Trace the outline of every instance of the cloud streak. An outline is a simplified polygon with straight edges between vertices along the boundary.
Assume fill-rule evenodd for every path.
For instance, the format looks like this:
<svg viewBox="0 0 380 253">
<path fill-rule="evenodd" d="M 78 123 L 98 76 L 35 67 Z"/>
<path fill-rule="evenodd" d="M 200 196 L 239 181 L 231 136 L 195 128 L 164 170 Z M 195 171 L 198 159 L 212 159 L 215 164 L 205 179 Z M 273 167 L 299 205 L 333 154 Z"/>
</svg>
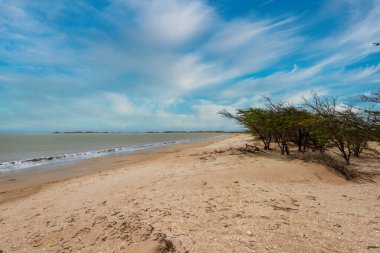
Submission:
<svg viewBox="0 0 380 253">
<path fill-rule="evenodd" d="M 4 122 L 2 131 L 52 131 L 59 125 L 67 129 L 85 130 L 89 129 L 134 131 L 165 130 L 170 127 L 178 129 L 231 129 L 237 127 L 216 115 L 217 110 L 228 108 L 232 110 L 258 103 L 257 98 L 266 95 L 297 101 L 293 94 L 305 94 L 312 89 L 339 95 L 358 93 L 370 90 L 379 85 L 379 49 L 371 47 L 371 43 L 380 33 L 379 19 L 380 1 L 373 0 L 363 7 L 353 6 L 351 2 L 334 1 L 334 7 L 343 4 L 346 10 L 355 10 L 357 14 L 343 22 L 339 22 L 334 33 L 325 35 L 307 34 L 308 29 L 313 26 L 302 14 L 304 10 L 300 9 L 298 15 L 286 13 L 280 15 L 227 16 L 219 12 L 218 8 L 208 2 L 199 0 L 190 1 L 184 0 L 143 1 L 131 0 L 105 1 L 101 6 L 89 1 L 76 1 L 68 5 L 62 2 L 43 1 L 0 0 L 0 120 Z M 276 0 L 264 6 L 276 7 Z"/>
</svg>

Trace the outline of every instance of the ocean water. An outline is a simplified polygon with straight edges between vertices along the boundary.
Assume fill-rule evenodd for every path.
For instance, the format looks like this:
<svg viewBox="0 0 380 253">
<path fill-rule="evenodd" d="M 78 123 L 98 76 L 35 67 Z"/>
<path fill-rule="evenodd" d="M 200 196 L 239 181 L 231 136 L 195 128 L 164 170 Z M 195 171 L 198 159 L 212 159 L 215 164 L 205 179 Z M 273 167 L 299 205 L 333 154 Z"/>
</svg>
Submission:
<svg viewBox="0 0 380 253">
<path fill-rule="evenodd" d="M 94 157 L 113 155 L 123 155 L 140 150 L 200 140 L 225 135 L 221 133 L 82 133 L 68 134 L 0 134 L 0 173 L 10 172 L 24 169 L 36 168 L 49 165 L 53 166 L 61 163 L 79 160 Z"/>
</svg>

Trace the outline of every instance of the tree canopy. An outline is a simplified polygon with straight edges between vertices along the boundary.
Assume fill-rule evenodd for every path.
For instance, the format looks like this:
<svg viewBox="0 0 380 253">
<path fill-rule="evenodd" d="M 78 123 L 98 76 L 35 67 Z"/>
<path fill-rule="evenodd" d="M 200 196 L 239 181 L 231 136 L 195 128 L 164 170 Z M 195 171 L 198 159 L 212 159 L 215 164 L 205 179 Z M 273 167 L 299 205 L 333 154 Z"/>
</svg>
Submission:
<svg viewBox="0 0 380 253">
<path fill-rule="evenodd" d="M 380 131 L 379 122 L 379 112 L 375 110 L 363 109 L 351 106 L 345 106 L 339 105 L 337 99 L 326 97 L 313 93 L 311 99 L 304 99 L 304 103 L 300 106 L 295 106 L 285 102 L 274 103 L 270 98 L 265 97 L 266 105 L 262 108 L 254 108 L 240 109 L 234 114 L 224 110 L 219 112 L 222 116 L 236 120 L 241 125 L 254 135 L 257 135 L 262 141 L 266 150 L 270 150 L 272 142 L 277 143 L 283 155 L 290 155 L 289 144 L 294 144 L 298 147 L 298 151 L 303 151 L 311 149 L 324 152 L 327 147 L 332 146 L 337 147 L 347 164 L 349 164 L 351 156 L 360 156 L 363 149 L 365 149 L 369 140 L 378 140 Z M 368 102 L 370 99 L 362 100 Z"/>
</svg>

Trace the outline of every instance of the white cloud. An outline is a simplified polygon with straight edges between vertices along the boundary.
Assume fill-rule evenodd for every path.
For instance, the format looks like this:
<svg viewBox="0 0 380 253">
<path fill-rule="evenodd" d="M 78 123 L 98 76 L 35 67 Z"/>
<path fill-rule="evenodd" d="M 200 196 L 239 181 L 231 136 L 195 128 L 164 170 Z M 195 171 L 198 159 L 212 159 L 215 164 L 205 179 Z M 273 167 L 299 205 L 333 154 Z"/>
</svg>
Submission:
<svg viewBox="0 0 380 253">
<path fill-rule="evenodd" d="M 224 118 L 219 115 L 218 116 L 218 112 L 224 109 L 234 112 L 237 108 L 237 104 L 231 105 L 225 105 L 213 103 L 205 100 L 202 100 L 192 106 L 192 114 L 185 114 L 171 113 L 167 111 L 163 110 L 157 110 L 155 114 L 157 116 L 155 120 L 163 129 L 180 130 L 178 129 L 193 130 L 221 130 L 230 131 L 239 129 L 235 122 L 229 119 Z"/>
<path fill-rule="evenodd" d="M 376 0 L 373 1 L 369 1 L 371 8 L 369 11 L 358 16 L 349 23 L 347 29 L 343 34 L 337 41 L 337 46 L 340 46 L 350 44 L 354 44 L 362 50 L 367 51 L 370 44 L 375 41 L 379 39 L 380 29 L 379 23 L 380 19 L 379 15 L 380 9 L 380 1 Z M 355 10 L 360 11 L 360 6 Z M 358 2 L 355 3 L 358 4 Z"/>
<path fill-rule="evenodd" d="M 37 118 L 48 115 L 54 118 L 48 108 L 66 116 L 54 119 L 62 126 L 95 125 L 101 120 L 101 127 L 120 128 L 130 128 L 148 124 L 146 120 L 150 116 L 149 123 L 158 128 L 216 129 L 237 127 L 232 122 L 217 116 L 217 111 L 258 104 L 259 95 L 273 95 L 297 103 L 302 95 L 307 95 L 311 89 L 329 94 L 333 90 L 339 95 L 356 89 L 353 85 L 376 84 L 380 81 L 379 64 L 355 68 L 345 67 L 380 51 L 380 47 L 376 48 L 371 45 L 380 33 L 379 23 L 380 1 L 370 1 L 372 10 L 365 10 L 355 4 L 355 12 L 360 13 L 344 21 L 341 31 L 320 39 L 313 39 L 304 35 L 305 24 L 296 17 L 288 16 L 284 18 L 223 18 L 207 1 L 165 0 L 142 1 L 136 0 L 119 0 L 100 11 L 94 9 L 89 3 L 76 1 L 69 5 L 62 2 L 38 1 L 0 1 L 0 40 L 9 42 L 0 45 L 0 58 L 16 66 L 12 69 L 0 68 L 0 79 L 7 92 L 5 96 L 0 93 L 0 105 L 14 105 L 11 110 L 0 115 L 2 122 L 16 121 L 17 115 L 26 115 L 29 123 L 33 121 L 32 115 Z M 96 27 L 79 24 L 74 30 L 62 29 L 56 21 L 66 15 L 74 22 L 90 16 L 102 25 Z M 188 101 L 186 110 L 173 113 L 173 109 L 182 100 Z M 264 75 L 259 72 L 278 67 L 275 71 Z M 35 123 L 49 125 L 49 120 Z M 48 103 L 55 105 L 49 108 Z"/>
<path fill-rule="evenodd" d="M 63 33 L 48 22 L 43 22 L 31 14 L 33 8 L 36 4 L 18 1 L 16 5 L 9 1 L 4 7 L 15 8 L 22 13 L 22 20 L 18 21 L 5 17 L 8 22 L 5 26 L 22 28 L 22 24 L 27 23 L 31 26 L 21 31 L 20 36 L 27 31 L 45 31 L 44 37 L 34 34 L 25 36 L 24 48 L 14 51 L 0 50 L 0 55 L 13 62 L 20 64 L 22 68 L 38 65 L 34 71 L 42 71 L 46 68 L 64 69 L 70 75 L 74 75 L 78 78 L 83 78 L 82 85 L 87 81 L 89 85 L 117 82 L 119 87 L 129 88 L 133 85 L 126 80 L 112 80 L 121 75 L 132 76 L 140 82 L 134 82 L 134 89 L 145 90 L 147 96 L 160 97 L 165 100 L 173 96 L 177 98 L 201 88 L 219 84 L 243 74 L 256 71 L 276 62 L 295 48 L 297 39 L 294 29 L 290 32 L 280 26 L 285 22 L 270 20 L 252 22 L 248 20 L 238 20 L 226 21 L 216 14 L 213 8 L 202 1 L 169 0 L 157 1 L 143 1 L 127 0 L 115 2 L 101 13 L 94 12 L 90 5 L 76 3 L 72 7 L 62 4 L 50 5 L 43 2 L 41 11 L 45 16 L 54 5 L 56 16 L 60 16 L 62 12 L 80 7 L 85 11 L 98 16 L 113 28 L 105 30 L 95 30 L 85 27 L 83 31 L 75 34 Z M 80 45 L 61 47 L 74 39 Z M 191 44 L 191 50 L 188 49 L 189 44 L 200 38 L 204 43 Z M 112 41 L 109 36 L 115 37 Z"/>
<path fill-rule="evenodd" d="M 285 25 L 292 19 L 279 20 L 262 20 L 258 21 L 244 20 L 240 19 L 226 22 L 220 22 L 220 26 L 203 47 L 201 52 L 219 63 L 222 68 L 235 70 L 235 76 L 257 72 L 265 68 L 282 60 L 296 49 L 304 39 L 297 34 L 298 28 L 288 29 Z"/>
<path fill-rule="evenodd" d="M 213 85 L 217 84 L 228 78 L 232 77 L 234 73 L 228 70 L 224 72 L 220 68 L 216 63 L 208 63 L 204 62 L 196 55 L 185 55 L 176 62 L 172 68 L 169 74 L 173 79 L 170 81 L 174 84 L 174 88 L 181 90 L 185 92 L 209 85 Z"/>
<path fill-rule="evenodd" d="M 110 105 L 111 113 L 115 113 L 122 116 L 140 116 L 149 115 L 149 112 L 141 105 L 136 105 L 134 104 L 129 100 L 127 96 L 116 93 L 106 92 L 104 95 L 107 101 Z"/>
<path fill-rule="evenodd" d="M 152 39 L 151 43 L 159 43 L 165 46 L 171 46 L 186 43 L 197 37 L 201 34 L 211 25 L 213 18 L 213 10 L 201 1 L 165 0 L 141 1 L 131 0 L 133 1 L 124 1 L 128 8 L 133 8 L 137 13 L 137 18 L 136 19 L 138 26 L 144 37 Z"/>
<path fill-rule="evenodd" d="M 360 90 L 360 87 L 369 87 L 379 83 L 380 77 L 380 73 L 379 64 L 365 65 L 361 64 L 360 67 L 354 67 L 356 63 L 370 56 L 380 52 L 380 47 L 374 47 L 371 42 L 379 40 L 380 26 L 374 25 L 380 23 L 380 16 L 376 14 L 380 12 L 380 1 L 368 1 L 366 5 L 361 5 L 354 1 L 334 1 L 334 16 L 343 4 L 348 11 L 354 11 L 356 14 L 346 19 L 343 15 L 344 23 L 340 31 L 336 31 L 331 35 L 312 41 L 305 41 L 304 47 L 298 47 L 305 60 L 312 63 L 307 66 L 300 67 L 296 65 L 293 69 L 288 71 L 280 70 L 263 77 L 250 77 L 235 83 L 223 90 L 221 94 L 222 98 L 239 98 L 243 93 L 246 97 L 260 94 L 265 95 L 269 95 L 273 94 L 295 102 L 299 101 L 292 94 L 302 94 L 306 91 L 315 90 L 320 90 L 327 94 L 335 96 L 345 96 L 353 92 Z"/>
<path fill-rule="evenodd" d="M 370 66 L 363 67 L 359 67 L 355 69 L 348 70 L 341 73 L 341 77 L 343 81 L 352 83 L 356 82 L 360 82 L 374 83 L 379 82 L 380 78 L 380 62 L 379 64 Z"/>
<path fill-rule="evenodd" d="M 322 88 L 323 89 L 316 89 L 312 88 L 314 89 L 308 89 L 299 91 L 295 91 L 287 94 L 284 94 L 284 98 L 285 97 L 287 102 L 294 105 L 299 105 L 303 103 L 305 98 L 307 100 L 311 98 L 312 98 L 314 92 L 320 96 L 325 96 L 327 95 L 326 91 Z"/>
</svg>

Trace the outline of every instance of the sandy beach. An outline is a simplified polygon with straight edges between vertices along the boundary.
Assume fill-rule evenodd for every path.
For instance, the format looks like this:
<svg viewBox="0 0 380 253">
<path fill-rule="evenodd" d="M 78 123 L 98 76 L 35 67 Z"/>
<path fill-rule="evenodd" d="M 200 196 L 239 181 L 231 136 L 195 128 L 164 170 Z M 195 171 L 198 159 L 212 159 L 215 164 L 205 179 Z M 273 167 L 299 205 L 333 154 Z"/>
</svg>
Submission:
<svg viewBox="0 0 380 253">
<path fill-rule="evenodd" d="M 3 177 L 0 186 L 0 252 L 380 252 L 380 178 L 376 177 L 373 182 L 350 182 L 323 166 L 315 163 L 257 154 L 244 154 L 228 149 L 241 147 L 252 140 L 251 135 L 235 134 L 226 137 L 151 151 L 123 157 L 111 157 L 91 159 L 50 173 L 45 172 L 41 174 Z M 379 165 L 374 164 L 371 169 L 380 170 Z"/>
</svg>

